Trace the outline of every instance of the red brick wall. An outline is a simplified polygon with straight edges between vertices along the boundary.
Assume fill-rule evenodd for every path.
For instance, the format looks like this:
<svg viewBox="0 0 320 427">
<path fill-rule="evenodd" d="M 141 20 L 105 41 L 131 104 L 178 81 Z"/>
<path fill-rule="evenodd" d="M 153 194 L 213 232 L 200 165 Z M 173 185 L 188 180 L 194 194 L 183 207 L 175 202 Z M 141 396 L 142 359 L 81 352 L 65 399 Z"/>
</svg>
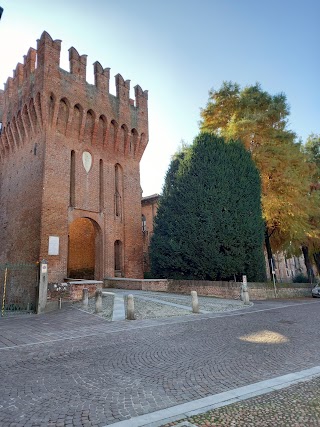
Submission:
<svg viewBox="0 0 320 427">
<path fill-rule="evenodd" d="M 148 125 L 147 92 L 143 92 L 139 85 L 135 87 L 135 101 L 130 100 L 130 82 L 124 80 L 119 73 L 116 77 L 117 96 L 109 94 L 109 69 L 104 69 L 97 61 L 94 65 L 95 85 L 86 83 L 86 55 L 80 56 L 74 47 L 69 50 L 70 73 L 59 67 L 61 43 L 44 32 L 38 41 L 37 50 L 30 49 L 23 65 L 18 63 L 13 79 L 9 78 L 6 84 L 4 94 L 0 94 L 0 115 L 4 126 L 0 138 L 0 189 L 1 193 L 0 222 L 6 228 L 2 232 L 0 254 L 2 260 L 7 261 L 13 252 L 19 260 L 28 254 L 34 258 L 44 258 L 48 260 L 49 282 L 60 282 L 67 276 L 69 227 L 76 218 L 89 218 L 94 226 L 96 255 L 95 264 L 95 279 L 101 279 L 106 276 L 114 276 L 114 241 L 119 240 L 123 243 L 121 274 L 127 277 L 142 277 L 141 197 L 139 164 L 148 140 Z M 115 211 L 115 164 L 121 165 L 121 185 L 119 197 L 121 208 L 118 217 Z M 72 149 L 75 153 L 74 203 L 70 206 L 70 170 Z M 49 236 L 59 236 L 59 255 L 48 255 Z M 92 165 L 89 171 L 84 170 L 82 155 L 85 150 L 92 154 Z M 22 136 L 23 144 L 16 144 L 16 134 Z M 33 157 L 32 151 L 37 142 L 38 155 Z"/>
<path fill-rule="evenodd" d="M 197 291 L 199 296 L 212 296 L 230 299 L 239 298 L 241 283 L 217 281 L 176 280 L 156 279 L 145 280 L 115 279 L 106 279 L 104 282 L 104 287 L 132 290 L 138 290 L 184 294 L 190 295 L 192 290 Z M 277 286 L 277 298 L 311 297 L 311 288 L 309 284 L 281 284 Z M 248 283 L 249 296 L 251 300 L 262 300 L 275 298 L 274 289 L 270 284 L 262 283 L 253 283 Z"/>
<path fill-rule="evenodd" d="M 39 259 L 40 236 L 43 161 L 44 153 L 44 145 L 40 135 L 31 136 L 26 134 L 22 140 L 17 130 L 15 136 L 15 140 L 11 139 L 10 150 L 5 157 L 0 160 L 0 263 L 9 262 L 35 262 Z"/>
</svg>

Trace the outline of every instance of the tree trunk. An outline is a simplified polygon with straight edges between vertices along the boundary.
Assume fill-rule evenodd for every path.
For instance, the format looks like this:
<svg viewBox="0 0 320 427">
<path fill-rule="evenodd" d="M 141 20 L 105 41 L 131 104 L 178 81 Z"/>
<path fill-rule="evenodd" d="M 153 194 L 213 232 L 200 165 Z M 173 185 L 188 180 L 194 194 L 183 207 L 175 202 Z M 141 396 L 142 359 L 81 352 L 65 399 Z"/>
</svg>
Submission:
<svg viewBox="0 0 320 427">
<path fill-rule="evenodd" d="M 308 281 L 311 283 L 314 283 L 314 275 L 311 262 L 310 259 L 308 247 L 305 245 L 303 245 L 302 248 L 301 247 L 303 253 L 305 265 L 307 270 L 308 277 Z"/>
<path fill-rule="evenodd" d="M 268 263 L 270 273 L 270 277 L 272 281 L 273 279 L 273 271 L 274 271 L 272 267 L 275 267 L 272 265 L 273 261 L 273 257 L 272 250 L 270 242 L 270 238 L 267 226 L 265 226 L 265 245 L 267 253 Z M 276 277 L 275 275 L 275 279 L 276 281 Z M 272 263 L 271 261 L 272 259 Z"/>
<path fill-rule="evenodd" d="M 319 275 L 320 273 L 320 252 L 318 252 L 313 255 L 316 266 L 318 273 Z"/>
</svg>

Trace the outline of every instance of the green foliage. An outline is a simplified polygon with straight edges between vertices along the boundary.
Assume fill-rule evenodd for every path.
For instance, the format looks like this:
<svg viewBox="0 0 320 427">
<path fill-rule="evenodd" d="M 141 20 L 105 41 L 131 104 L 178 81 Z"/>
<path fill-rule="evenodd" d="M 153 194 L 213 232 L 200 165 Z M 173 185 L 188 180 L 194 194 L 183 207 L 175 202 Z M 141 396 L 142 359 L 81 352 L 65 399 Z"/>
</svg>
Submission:
<svg viewBox="0 0 320 427">
<path fill-rule="evenodd" d="M 201 112 L 201 129 L 229 139 L 239 139 L 251 153 L 260 173 L 262 189 L 262 198 L 263 216 L 265 220 L 267 250 L 270 240 L 274 250 L 281 250 L 292 242 L 296 242 L 299 246 L 306 236 L 314 232 L 313 227 L 309 221 L 309 215 L 313 208 L 314 204 L 310 194 L 310 187 L 313 171 L 313 167 L 307 158 L 300 145 L 295 142 L 295 133 L 287 129 L 289 110 L 286 97 L 283 93 L 272 95 L 262 90 L 259 83 L 242 89 L 237 84 L 225 81 L 220 89 L 210 91 L 207 106 Z"/>
<path fill-rule="evenodd" d="M 320 212 L 319 208 L 320 204 L 320 134 L 310 134 L 303 148 L 309 163 L 313 167 L 313 171 L 310 196 L 310 201 L 312 209 L 309 213 L 309 223 L 312 227 L 312 233 L 309 233 L 304 243 L 308 246 L 309 251 L 317 268 L 319 275 L 320 273 Z"/>
<path fill-rule="evenodd" d="M 309 281 L 308 277 L 304 275 L 301 273 L 297 275 L 292 279 L 293 283 L 308 283 Z"/>
<path fill-rule="evenodd" d="M 265 277 L 265 265 L 263 253 L 263 225 L 260 202 L 260 184 L 259 175 L 250 155 L 238 141 L 225 144 L 224 140 L 204 132 L 198 136 L 190 147 L 185 149 L 173 158 L 166 176 L 163 194 L 159 204 L 151 246 L 151 254 L 152 272 L 155 277 L 165 277 L 177 279 L 226 280 L 246 274 L 251 281 L 263 281 Z"/>
<path fill-rule="evenodd" d="M 306 144 L 305 142 L 304 150 L 308 158 L 308 162 L 314 163 L 315 167 L 315 172 L 313 178 L 314 183 L 319 183 L 320 179 L 320 134 L 311 134 L 307 139 Z"/>
</svg>

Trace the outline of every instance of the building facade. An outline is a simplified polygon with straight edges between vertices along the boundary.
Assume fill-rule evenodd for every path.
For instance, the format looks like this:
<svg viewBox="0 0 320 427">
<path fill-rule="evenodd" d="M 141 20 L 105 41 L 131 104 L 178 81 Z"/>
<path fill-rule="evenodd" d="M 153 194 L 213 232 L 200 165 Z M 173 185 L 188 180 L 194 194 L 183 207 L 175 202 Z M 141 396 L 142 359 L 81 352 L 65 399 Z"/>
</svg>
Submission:
<svg viewBox="0 0 320 427">
<path fill-rule="evenodd" d="M 30 48 L 22 63 L 17 64 L 13 77 L 9 77 L 0 96 L 0 263 L 13 262 L 33 262 L 45 258 L 49 265 L 49 282 L 61 282 L 67 277 L 77 277 L 101 279 L 108 276 L 143 277 L 143 238 L 141 232 L 141 194 L 139 164 L 148 141 L 148 93 L 135 85 L 135 100 L 130 99 L 130 81 L 126 80 L 119 74 L 115 75 L 116 95 L 109 94 L 110 69 L 102 67 L 99 62 L 94 62 L 94 85 L 86 82 L 86 55 L 80 55 L 74 47 L 69 48 L 70 72 L 60 69 L 61 41 L 52 39 L 45 31 L 37 42 L 37 49 Z"/>
<path fill-rule="evenodd" d="M 142 216 L 142 223 L 143 245 L 143 268 L 145 273 L 149 273 L 151 268 L 150 261 L 149 250 L 151 239 L 153 232 L 154 219 L 157 213 L 158 206 L 159 200 L 159 194 L 154 194 L 149 196 L 143 197 L 141 202 Z"/>
</svg>

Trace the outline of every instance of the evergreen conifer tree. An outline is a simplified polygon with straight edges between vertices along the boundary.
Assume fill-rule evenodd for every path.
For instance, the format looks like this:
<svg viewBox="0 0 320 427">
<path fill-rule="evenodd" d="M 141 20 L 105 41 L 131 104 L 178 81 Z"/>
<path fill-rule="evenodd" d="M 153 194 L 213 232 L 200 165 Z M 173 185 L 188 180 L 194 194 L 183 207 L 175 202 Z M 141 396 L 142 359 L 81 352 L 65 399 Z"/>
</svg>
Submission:
<svg viewBox="0 0 320 427">
<path fill-rule="evenodd" d="M 265 264 L 263 252 L 263 232 L 264 228 L 261 211 L 259 174 L 250 155 L 240 142 L 231 141 L 226 145 L 223 139 L 208 133 L 202 133 L 197 137 L 192 145 L 181 152 L 173 159 L 167 173 L 163 193 L 159 204 L 151 246 L 151 255 L 152 271 L 154 276 L 182 279 L 221 280 L 233 280 L 235 275 L 239 279 L 244 273 L 250 281 L 260 281 L 265 279 Z"/>
</svg>

